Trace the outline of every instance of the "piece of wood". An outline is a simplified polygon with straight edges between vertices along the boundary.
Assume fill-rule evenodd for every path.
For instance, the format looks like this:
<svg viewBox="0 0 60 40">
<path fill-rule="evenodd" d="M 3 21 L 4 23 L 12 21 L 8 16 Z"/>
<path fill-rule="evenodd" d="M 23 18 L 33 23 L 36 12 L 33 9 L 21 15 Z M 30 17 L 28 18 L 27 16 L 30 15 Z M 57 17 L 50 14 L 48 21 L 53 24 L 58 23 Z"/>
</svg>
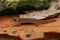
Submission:
<svg viewBox="0 0 60 40">
<path fill-rule="evenodd" d="M 32 23 L 36 24 L 37 27 L 40 23 L 49 22 L 52 20 L 49 21 L 45 19 L 48 19 L 53 18 L 59 16 L 60 16 L 60 10 L 57 10 L 58 7 L 56 6 L 58 5 L 56 1 L 52 1 L 49 9 L 40 11 L 34 11 L 30 13 L 26 14 L 20 14 L 19 17 L 19 22 L 18 20 L 20 26 L 22 23 Z"/>
</svg>

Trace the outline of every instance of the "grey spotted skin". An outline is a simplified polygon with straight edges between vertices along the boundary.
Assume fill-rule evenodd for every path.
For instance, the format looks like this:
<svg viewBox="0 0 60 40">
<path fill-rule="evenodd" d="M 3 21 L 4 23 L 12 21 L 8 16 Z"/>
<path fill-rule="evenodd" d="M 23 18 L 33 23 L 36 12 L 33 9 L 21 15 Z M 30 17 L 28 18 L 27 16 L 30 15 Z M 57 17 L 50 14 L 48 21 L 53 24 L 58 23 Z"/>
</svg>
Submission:
<svg viewBox="0 0 60 40">
<path fill-rule="evenodd" d="M 41 23 L 45 23 L 54 22 L 56 20 L 43 20 L 31 19 L 27 18 L 29 19 L 23 19 L 17 18 L 20 20 L 14 19 L 15 20 L 19 23 L 13 26 L 21 26 L 23 22 L 24 23 L 31 23 L 35 24 L 36 28 L 37 26 L 38 28 Z"/>
</svg>

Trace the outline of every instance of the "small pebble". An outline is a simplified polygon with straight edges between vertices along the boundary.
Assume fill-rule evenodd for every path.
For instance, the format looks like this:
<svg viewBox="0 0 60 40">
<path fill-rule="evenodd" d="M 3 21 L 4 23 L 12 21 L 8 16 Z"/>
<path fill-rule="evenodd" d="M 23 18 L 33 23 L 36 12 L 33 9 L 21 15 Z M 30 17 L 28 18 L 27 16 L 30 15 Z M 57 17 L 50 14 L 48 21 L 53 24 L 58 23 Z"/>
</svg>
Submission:
<svg viewBox="0 0 60 40">
<path fill-rule="evenodd" d="M 30 37 L 30 34 L 26 34 L 26 37 Z"/>
<path fill-rule="evenodd" d="M 13 35 L 14 34 L 18 31 L 13 31 Z"/>
<path fill-rule="evenodd" d="M 5 29 L 4 32 L 7 32 Z"/>
</svg>

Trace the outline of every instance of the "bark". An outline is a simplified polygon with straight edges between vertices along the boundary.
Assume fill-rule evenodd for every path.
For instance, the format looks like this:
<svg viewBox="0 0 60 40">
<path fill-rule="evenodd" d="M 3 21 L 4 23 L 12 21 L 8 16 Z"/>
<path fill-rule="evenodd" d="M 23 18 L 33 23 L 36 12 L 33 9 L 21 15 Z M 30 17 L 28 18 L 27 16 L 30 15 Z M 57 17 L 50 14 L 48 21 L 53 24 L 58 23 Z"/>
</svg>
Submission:
<svg viewBox="0 0 60 40">
<path fill-rule="evenodd" d="M 60 10 L 58 10 L 59 6 L 56 5 L 60 5 L 56 2 L 58 1 L 51 1 L 51 3 L 49 9 L 40 11 L 36 11 L 35 13 L 35 11 L 31 13 L 23 15 L 20 15 L 20 18 L 29 18 L 38 19 L 42 19 L 54 17 L 59 15 L 60 17 Z M 60 1 L 59 0 L 59 2 L 60 2 Z"/>
</svg>

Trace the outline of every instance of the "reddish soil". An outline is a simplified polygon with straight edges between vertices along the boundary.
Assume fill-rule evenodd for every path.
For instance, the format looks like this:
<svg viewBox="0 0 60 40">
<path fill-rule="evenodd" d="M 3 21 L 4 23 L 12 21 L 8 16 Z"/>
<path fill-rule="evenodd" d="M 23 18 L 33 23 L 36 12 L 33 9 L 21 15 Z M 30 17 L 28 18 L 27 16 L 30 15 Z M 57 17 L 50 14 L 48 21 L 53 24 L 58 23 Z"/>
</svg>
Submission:
<svg viewBox="0 0 60 40">
<path fill-rule="evenodd" d="M 37 27 L 33 24 L 29 24 L 18 26 L 13 26 L 17 24 L 17 22 L 14 22 L 13 19 L 14 17 L 18 17 L 18 15 L 8 15 L 10 16 L 7 15 L 5 16 L 0 16 L 0 34 L 7 34 L 13 36 L 19 36 L 21 39 L 26 40 L 38 38 L 44 38 L 44 32 L 58 32 L 59 34 L 60 30 L 60 18 L 52 18 L 56 21 L 52 22 L 54 21 L 48 23 L 40 24 L 39 27 Z"/>
</svg>

